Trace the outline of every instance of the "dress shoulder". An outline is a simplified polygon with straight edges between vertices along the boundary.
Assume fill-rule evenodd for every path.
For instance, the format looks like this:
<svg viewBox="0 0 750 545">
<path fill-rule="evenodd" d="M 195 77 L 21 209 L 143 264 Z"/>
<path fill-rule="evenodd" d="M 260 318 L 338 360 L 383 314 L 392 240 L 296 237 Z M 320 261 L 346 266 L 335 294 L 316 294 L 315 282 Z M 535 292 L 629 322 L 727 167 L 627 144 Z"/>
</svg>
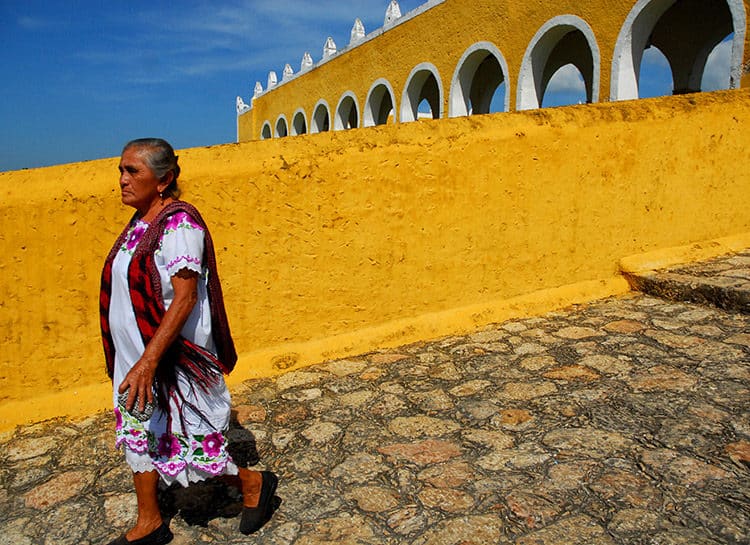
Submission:
<svg viewBox="0 0 750 545">
<path fill-rule="evenodd" d="M 201 274 L 203 269 L 204 235 L 204 230 L 190 215 L 183 211 L 178 211 L 167 219 L 157 252 L 157 257 L 167 272 L 168 276 L 172 276 L 181 270 L 186 268 Z"/>
</svg>

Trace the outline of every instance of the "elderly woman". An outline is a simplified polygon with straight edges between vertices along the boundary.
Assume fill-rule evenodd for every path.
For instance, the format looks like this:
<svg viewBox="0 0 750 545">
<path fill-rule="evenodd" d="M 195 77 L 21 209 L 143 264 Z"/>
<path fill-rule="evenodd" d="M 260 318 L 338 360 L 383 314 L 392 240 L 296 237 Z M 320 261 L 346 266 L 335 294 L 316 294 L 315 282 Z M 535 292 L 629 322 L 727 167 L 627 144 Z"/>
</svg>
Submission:
<svg viewBox="0 0 750 545">
<path fill-rule="evenodd" d="M 104 264 L 100 302 L 102 334 L 108 373 L 112 379 L 116 421 L 116 444 L 124 449 L 126 461 L 132 470 L 139 512 L 135 526 L 109 545 L 157 545 L 171 542 L 173 534 L 162 518 L 157 501 L 157 488 L 160 478 L 165 484 L 194 482 L 230 474 L 243 493 L 243 508 L 240 531 L 247 534 L 257 531 L 270 517 L 277 478 L 273 473 L 252 471 L 236 465 L 228 453 L 226 435 L 230 416 L 230 397 L 222 374 L 230 373 L 237 359 L 226 316 L 211 237 L 197 209 L 178 199 L 177 181 L 180 171 L 173 148 L 163 139 L 142 139 L 129 142 L 123 149 L 119 165 L 122 202 L 137 211 L 114 244 Z"/>
</svg>

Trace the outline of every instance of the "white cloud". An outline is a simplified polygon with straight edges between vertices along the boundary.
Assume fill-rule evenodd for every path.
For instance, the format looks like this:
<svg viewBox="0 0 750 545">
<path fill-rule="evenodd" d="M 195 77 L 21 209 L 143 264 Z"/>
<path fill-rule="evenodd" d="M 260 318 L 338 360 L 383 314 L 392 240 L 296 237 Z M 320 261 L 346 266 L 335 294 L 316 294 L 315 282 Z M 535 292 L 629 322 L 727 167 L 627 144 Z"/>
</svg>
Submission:
<svg viewBox="0 0 750 545">
<path fill-rule="evenodd" d="M 702 90 L 709 91 L 729 88 L 729 80 L 731 61 L 731 56 L 732 42 L 730 40 L 719 43 L 709 56 L 706 65 L 701 86 Z"/>
<path fill-rule="evenodd" d="M 641 97 L 655 96 L 671 94 L 672 88 L 672 74 L 670 65 L 663 53 L 655 47 L 650 47 L 644 51 L 642 62 L 642 69 L 640 77 L 641 85 Z M 708 57 L 702 80 L 701 89 L 705 91 L 710 91 L 722 89 L 728 89 L 731 60 L 732 41 L 728 37 L 726 40 L 717 45 Z"/>
<path fill-rule="evenodd" d="M 152 83 L 243 70 L 267 74 L 271 69 L 280 73 L 287 62 L 297 71 L 304 52 L 310 51 L 315 61 L 321 58 L 326 36 L 333 36 L 340 47 L 346 45 L 355 18 L 362 17 L 369 32 L 382 26 L 388 2 L 384 0 L 376 9 L 372 0 L 353 0 L 343 3 L 337 0 L 280 0 L 274 1 L 236 0 L 219 6 L 205 3 L 175 11 L 158 4 L 130 14 L 137 23 L 130 26 L 136 33 L 125 36 L 108 36 L 98 49 L 81 53 L 78 57 L 93 64 L 126 67 L 131 81 L 147 81 Z M 420 0 L 402 3 L 403 13 L 422 4 Z"/>
<path fill-rule="evenodd" d="M 552 77 L 548 85 L 547 92 L 556 93 L 565 93 L 582 91 L 585 95 L 585 86 L 583 78 L 578 69 L 571 63 L 560 68 Z"/>
<path fill-rule="evenodd" d="M 671 70 L 668 60 L 661 50 L 654 46 L 650 46 L 644 50 L 641 63 L 641 69 L 655 69 L 659 70 L 664 69 Z"/>
</svg>

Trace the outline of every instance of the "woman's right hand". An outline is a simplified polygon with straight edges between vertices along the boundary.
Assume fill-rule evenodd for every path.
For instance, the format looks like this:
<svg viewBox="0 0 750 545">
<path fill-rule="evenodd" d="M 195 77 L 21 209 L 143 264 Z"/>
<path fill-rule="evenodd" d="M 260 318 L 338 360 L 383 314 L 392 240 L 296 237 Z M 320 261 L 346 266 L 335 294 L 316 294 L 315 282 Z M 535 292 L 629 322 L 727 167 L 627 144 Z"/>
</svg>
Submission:
<svg viewBox="0 0 750 545">
<path fill-rule="evenodd" d="M 137 398 L 138 402 L 138 408 L 141 412 L 144 409 L 146 402 L 153 402 L 153 385 L 157 364 L 148 360 L 142 356 L 130 370 L 118 388 L 118 393 L 121 394 L 128 390 L 130 391 L 124 408 L 128 411 L 132 410 Z"/>
<path fill-rule="evenodd" d="M 118 389 L 120 394 L 130 389 L 125 408 L 131 410 L 137 398 L 141 410 L 147 401 L 153 401 L 153 386 L 156 370 L 160 360 L 170 346 L 177 338 L 182 328 L 186 322 L 197 300 L 197 284 L 199 276 L 197 272 L 185 268 L 172 275 L 171 280 L 175 296 L 154 335 L 147 345 L 140 358 L 128 373 Z"/>
</svg>

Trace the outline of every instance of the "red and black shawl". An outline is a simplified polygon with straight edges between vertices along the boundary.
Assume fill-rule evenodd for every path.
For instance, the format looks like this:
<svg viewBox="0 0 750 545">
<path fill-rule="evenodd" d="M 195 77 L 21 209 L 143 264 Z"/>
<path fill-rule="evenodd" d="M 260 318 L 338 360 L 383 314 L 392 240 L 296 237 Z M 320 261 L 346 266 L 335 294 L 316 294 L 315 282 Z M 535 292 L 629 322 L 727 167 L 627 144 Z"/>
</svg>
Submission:
<svg viewBox="0 0 750 545">
<path fill-rule="evenodd" d="M 178 212 L 186 212 L 204 231 L 203 265 L 208 268 L 208 293 L 213 337 L 217 351 L 216 355 L 181 336 L 172 344 L 159 363 L 156 376 L 156 391 L 158 405 L 166 410 L 168 406 L 168 398 L 175 394 L 177 370 L 181 370 L 190 379 L 192 384 L 205 388 L 216 383 L 221 373 L 228 374 L 235 366 L 237 357 L 226 314 L 212 239 L 204 221 L 195 207 L 183 201 L 176 201 L 166 206 L 149 225 L 132 256 L 128 271 L 129 290 L 138 328 L 145 347 L 153 337 L 166 311 L 162 297 L 161 280 L 155 263 L 154 252 L 157 248 L 169 217 Z M 100 297 L 100 322 L 108 377 L 113 378 L 115 350 L 109 325 L 109 312 L 111 292 L 112 266 L 118 251 L 124 243 L 131 225 L 131 221 L 117 239 L 106 259 L 102 273 Z"/>
</svg>

